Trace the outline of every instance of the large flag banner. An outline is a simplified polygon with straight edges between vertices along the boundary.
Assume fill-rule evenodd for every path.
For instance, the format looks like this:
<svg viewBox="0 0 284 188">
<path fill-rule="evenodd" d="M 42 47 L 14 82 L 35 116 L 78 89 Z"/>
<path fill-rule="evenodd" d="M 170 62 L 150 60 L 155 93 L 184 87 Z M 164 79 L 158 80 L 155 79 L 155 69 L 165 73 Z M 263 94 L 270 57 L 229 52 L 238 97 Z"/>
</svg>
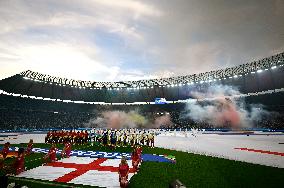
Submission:
<svg viewBox="0 0 284 188">
<path fill-rule="evenodd" d="M 74 150 L 71 151 L 71 156 L 81 157 L 96 158 L 118 159 L 119 159 L 123 158 L 121 157 L 123 156 L 130 160 L 131 156 L 131 153 L 110 152 L 96 151 L 75 150 Z M 160 162 L 175 163 L 176 161 L 175 157 L 170 155 L 166 155 L 146 154 L 142 154 L 142 160 L 145 161 Z M 33 148 L 33 150 L 32 151 L 36 153 L 48 153 L 49 149 L 47 148 Z M 18 151 L 18 147 L 10 147 L 9 151 Z M 57 154 L 60 155 L 62 151 L 63 150 L 57 150 Z M 1 151 L 1 146 L 0 149 Z"/>
<path fill-rule="evenodd" d="M 119 187 L 119 179 L 118 168 L 120 163 L 120 159 L 95 158 L 83 157 L 79 157 L 73 156 L 69 158 L 65 158 L 55 162 L 49 163 L 43 166 L 40 166 L 24 172 L 16 176 L 18 177 L 22 177 L 43 180 L 47 180 L 51 181 L 68 183 L 94 186 L 114 188 Z M 129 181 L 134 174 L 134 171 L 130 160 L 127 160 L 128 164 L 130 168 L 130 172 L 128 177 Z"/>
</svg>

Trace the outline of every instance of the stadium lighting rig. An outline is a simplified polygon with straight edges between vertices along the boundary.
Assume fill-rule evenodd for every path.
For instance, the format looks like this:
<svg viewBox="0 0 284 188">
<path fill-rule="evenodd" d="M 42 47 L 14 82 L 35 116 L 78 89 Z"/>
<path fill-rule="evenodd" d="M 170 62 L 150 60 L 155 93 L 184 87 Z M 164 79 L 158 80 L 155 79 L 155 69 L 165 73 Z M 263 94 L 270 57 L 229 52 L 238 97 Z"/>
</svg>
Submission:
<svg viewBox="0 0 284 188">
<path fill-rule="evenodd" d="M 123 89 L 128 90 L 153 89 L 155 86 L 160 88 L 165 87 L 181 87 L 186 85 L 190 85 L 208 83 L 229 79 L 241 77 L 245 75 L 259 73 L 266 71 L 270 69 L 275 69 L 278 67 L 282 67 L 284 64 L 280 64 L 283 62 L 283 53 L 276 55 L 269 59 L 265 58 L 257 62 L 253 62 L 229 68 L 233 70 L 243 68 L 243 73 L 234 75 L 230 74 L 228 75 L 224 72 L 227 69 L 217 70 L 223 72 L 224 75 L 216 77 L 216 76 L 213 70 L 212 74 L 210 71 L 209 78 L 199 74 L 195 75 L 189 75 L 190 77 L 185 76 L 181 81 L 179 77 L 173 77 L 169 80 L 166 79 L 158 80 L 153 79 L 156 83 L 157 81 L 161 84 L 156 85 L 152 82 L 147 80 L 133 81 L 128 82 L 124 83 L 108 82 L 107 83 L 101 82 L 97 82 L 92 84 L 92 82 L 88 81 L 69 80 L 67 79 L 46 75 L 28 70 L 21 73 L 24 79 L 39 82 L 49 83 L 50 85 L 54 84 L 58 86 L 69 86 L 73 88 L 86 89 L 90 89 L 95 90 L 100 89 L 114 90 L 118 91 Z M 267 63 L 269 63 L 269 68 L 267 67 Z M 120 85 L 122 84 L 128 84 L 126 85 Z M 258 67 L 258 69 L 254 68 Z"/>
</svg>

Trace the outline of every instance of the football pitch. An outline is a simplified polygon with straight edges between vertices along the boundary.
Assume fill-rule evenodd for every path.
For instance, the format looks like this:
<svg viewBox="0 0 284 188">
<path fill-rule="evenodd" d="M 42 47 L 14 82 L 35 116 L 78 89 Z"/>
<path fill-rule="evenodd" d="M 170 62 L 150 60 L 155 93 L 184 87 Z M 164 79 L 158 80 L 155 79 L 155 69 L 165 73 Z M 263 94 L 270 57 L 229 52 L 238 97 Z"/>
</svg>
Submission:
<svg viewBox="0 0 284 188">
<path fill-rule="evenodd" d="M 143 147 L 143 154 L 147 154 L 172 155 L 176 157 L 176 163 L 152 162 L 142 162 L 140 169 L 140 171 L 131 178 L 129 187 L 151 187 L 155 188 L 162 187 L 169 187 L 169 184 L 176 179 L 178 179 L 187 187 L 267 187 L 279 187 L 284 184 L 284 170 L 280 168 L 271 167 L 243 162 L 219 158 L 184 152 L 166 149 Z M 52 182 L 54 181 L 38 180 L 25 178 L 9 177 L 8 182 L 16 182 L 21 185 L 25 185 L 29 187 L 91 187 L 89 186 Z M 87 145 L 85 146 L 73 146 L 73 150 L 80 150 L 129 153 L 133 151 L 131 147 L 122 147 L 114 149 L 97 145 L 93 146 Z M 42 165 L 44 153 L 35 153 L 26 157 L 25 162 L 27 169 L 31 169 Z M 39 143 L 34 145 L 35 148 L 50 148 L 48 144 Z M 15 144 L 11 146 L 24 147 L 27 145 Z M 12 162 L 12 159 L 9 159 L 4 162 L 8 164 Z M 58 144 L 57 147 L 62 150 L 63 145 Z"/>
</svg>

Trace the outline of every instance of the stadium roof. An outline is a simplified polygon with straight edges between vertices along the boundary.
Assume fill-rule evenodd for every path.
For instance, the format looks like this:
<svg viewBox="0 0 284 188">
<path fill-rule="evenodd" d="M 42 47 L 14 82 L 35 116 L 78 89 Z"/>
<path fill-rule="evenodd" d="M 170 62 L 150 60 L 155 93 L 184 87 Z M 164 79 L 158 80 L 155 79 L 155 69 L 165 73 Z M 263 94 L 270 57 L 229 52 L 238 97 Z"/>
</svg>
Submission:
<svg viewBox="0 0 284 188">
<path fill-rule="evenodd" d="M 22 76 L 27 79 L 31 79 L 36 81 L 40 81 L 63 85 L 67 85 L 75 87 L 90 88 L 117 88 L 115 89 L 124 88 L 150 88 L 156 86 L 180 85 L 187 84 L 199 83 L 215 81 L 217 79 L 223 79 L 241 76 L 244 75 L 271 68 L 275 68 L 277 66 L 282 66 L 284 63 L 284 52 L 279 54 L 256 61 L 240 65 L 233 67 L 222 69 L 196 74 L 183 76 L 173 77 L 158 79 L 154 79 L 134 81 L 105 82 L 85 81 L 56 77 L 28 70 L 21 73 Z"/>
<path fill-rule="evenodd" d="M 199 92 L 211 85 L 224 85 L 236 87 L 240 93 L 246 95 L 263 93 L 267 93 L 283 91 L 284 85 L 284 52 L 276 55 L 259 60 L 234 67 L 228 68 L 197 74 L 160 79 L 120 82 L 100 82 L 84 81 L 60 78 L 31 71 L 26 71 L 0 81 L 0 94 L 36 99 L 69 102 L 95 104 L 116 104 L 120 105 L 127 104 L 152 104 L 158 98 L 164 98 L 167 102 L 171 101 L 174 103 L 179 101 L 183 102 L 194 97 L 194 92 Z"/>
</svg>

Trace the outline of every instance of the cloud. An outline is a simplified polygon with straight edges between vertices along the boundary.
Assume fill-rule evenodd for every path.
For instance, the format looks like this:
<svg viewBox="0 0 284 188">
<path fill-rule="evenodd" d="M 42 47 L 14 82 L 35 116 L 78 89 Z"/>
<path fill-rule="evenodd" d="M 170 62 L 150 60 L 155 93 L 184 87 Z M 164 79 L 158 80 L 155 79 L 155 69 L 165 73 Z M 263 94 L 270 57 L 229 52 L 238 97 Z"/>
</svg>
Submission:
<svg viewBox="0 0 284 188">
<path fill-rule="evenodd" d="M 94 3 L 95 1 L 98 5 L 99 4 L 109 7 L 113 9 L 119 9 L 122 11 L 131 11 L 135 13 L 135 15 L 136 19 L 139 14 L 140 14 L 144 16 L 161 16 L 162 12 L 150 5 L 146 4 L 145 3 L 133 0 L 119 0 L 121 1 L 111 0 L 107 1 L 93 0 Z"/>
<path fill-rule="evenodd" d="M 0 1 L 0 64 L 1 68 L 0 79 L 27 69 L 39 71 L 49 74 L 98 81 L 110 81 L 164 77 L 197 73 L 236 65 L 275 54 L 284 51 L 284 24 L 282 18 L 284 14 L 284 8 L 282 0 L 275 0 L 267 1 L 263 0 L 241 1 L 214 1 L 206 0 L 202 1 L 196 0 L 162 1 L 150 0 L 140 1 L 136 0 L 108 1 L 93 0 L 79 1 L 74 0 L 26 1 L 16 0 L 12 1 Z"/>
</svg>

